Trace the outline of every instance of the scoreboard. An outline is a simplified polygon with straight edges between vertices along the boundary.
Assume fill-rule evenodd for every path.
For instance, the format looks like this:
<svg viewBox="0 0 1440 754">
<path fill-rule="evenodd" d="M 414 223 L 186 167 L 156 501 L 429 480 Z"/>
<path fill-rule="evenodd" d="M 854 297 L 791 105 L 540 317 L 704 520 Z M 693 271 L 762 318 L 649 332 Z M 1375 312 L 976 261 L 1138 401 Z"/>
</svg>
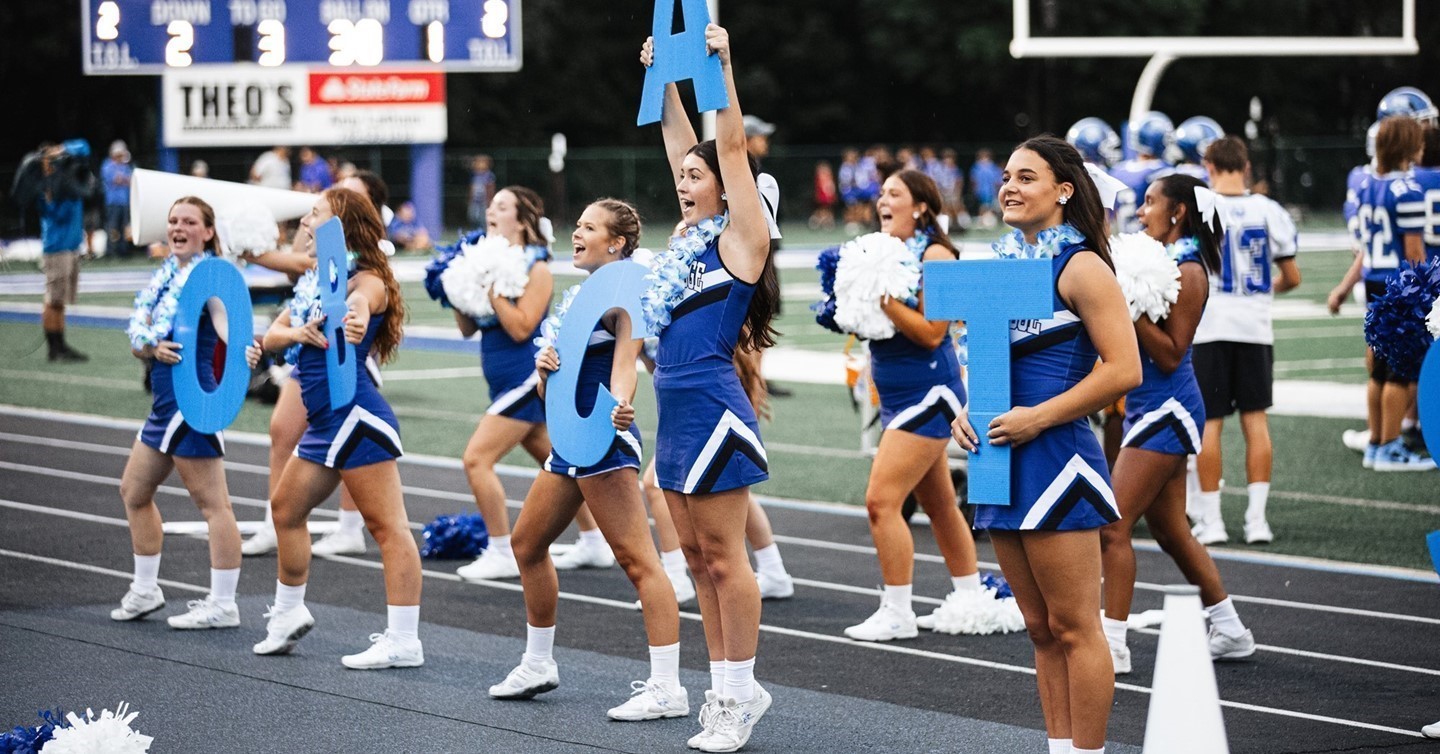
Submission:
<svg viewBox="0 0 1440 754">
<path fill-rule="evenodd" d="M 97 75 L 157 74 L 198 64 L 247 63 L 270 66 L 300 63 L 363 70 L 368 67 L 418 65 L 457 72 L 516 71 L 521 68 L 521 0 L 82 0 L 85 74 Z"/>
</svg>

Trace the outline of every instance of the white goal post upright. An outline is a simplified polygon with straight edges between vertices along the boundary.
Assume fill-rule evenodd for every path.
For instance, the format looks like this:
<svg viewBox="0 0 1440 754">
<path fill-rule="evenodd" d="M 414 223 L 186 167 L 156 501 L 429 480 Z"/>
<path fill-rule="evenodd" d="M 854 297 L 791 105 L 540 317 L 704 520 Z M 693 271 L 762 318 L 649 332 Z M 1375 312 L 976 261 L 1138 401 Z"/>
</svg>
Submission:
<svg viewBox="0 0 1440 754">
<path fill-rule="evenodd" d="M 1401 35 L 1389 37 L 1305 37 L 1301 36 L 1189 37 L 1034 37 L 1030 29 L 1030 0 L 1013 0 L 1013 36 L 1009 49 L 1014 58 L 1099 57 L 1145 57 L 1150 58 L 1139 80 L 1131 103 L 1129 123 L 1135 123 L 1150 110 L 1155 90 L 1166 67 L 1180 57 L 1205 57 L 1354 56 L 1415 55 L 1420 50 L 1415 35 L 1415 0 L 1402 0 Z"/>
</svg>

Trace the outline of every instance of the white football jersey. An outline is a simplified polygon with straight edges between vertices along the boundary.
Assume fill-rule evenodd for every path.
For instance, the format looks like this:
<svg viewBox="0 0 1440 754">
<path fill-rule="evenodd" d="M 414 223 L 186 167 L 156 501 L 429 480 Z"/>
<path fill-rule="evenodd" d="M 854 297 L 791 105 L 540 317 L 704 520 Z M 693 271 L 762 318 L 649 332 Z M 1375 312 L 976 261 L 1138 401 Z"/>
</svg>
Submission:
<svg viewBox="0 0 1440 754">
<path fill-rule="evenodd" d="M 1268 197 L 1248 193 L 1240 196 L 1217 195 L 1216 207 L 1225 230 L 1225 236 L 1221 246 L 1221 267 L 1210 274 L 1210 296 L 1195 335 L 1194 343 L 1229 342 L 1273 344 L 1272 313 L 1274 265 L 1279 260 L 1294 257 L 1297 250 L 1297 231 L 1293 220 L 1285 209 Z"/>
</svg>

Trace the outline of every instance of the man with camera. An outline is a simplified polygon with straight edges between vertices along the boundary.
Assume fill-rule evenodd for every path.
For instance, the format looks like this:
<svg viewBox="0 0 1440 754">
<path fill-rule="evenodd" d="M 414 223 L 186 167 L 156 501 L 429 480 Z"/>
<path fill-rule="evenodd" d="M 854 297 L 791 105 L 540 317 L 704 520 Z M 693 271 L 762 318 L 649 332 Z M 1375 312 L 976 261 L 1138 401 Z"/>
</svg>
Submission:
<svg viewBox="0 0 1440 754">
<path fill-rule="evenodd" d="M 45 144 L 24 158 L 17 172 L 11 195 L 22 209 L 34 208 L 39 216 L 43 252 L 41 266 L 45 276 L 45 291 L 42 324 L 46 337 L 49 361 L 78 362 L 89 360 L 85 355 L 69 347 L 65 341 L 65 305 L 75 303 L 78 286 L 80 253 L 85 243 L 84 202 L 96 192 L 97 181 L 88 163 L 90 150 L 88 142 L 76 138 L 59 145 Z"/>
</svg>

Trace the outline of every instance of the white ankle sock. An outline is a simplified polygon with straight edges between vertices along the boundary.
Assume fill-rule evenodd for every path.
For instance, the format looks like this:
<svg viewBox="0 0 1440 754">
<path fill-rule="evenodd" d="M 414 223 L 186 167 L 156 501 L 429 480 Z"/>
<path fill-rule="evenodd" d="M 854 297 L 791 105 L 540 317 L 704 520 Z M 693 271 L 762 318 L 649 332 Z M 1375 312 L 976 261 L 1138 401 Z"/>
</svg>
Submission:
<svg viewBox="0 0 1440 754">
<path fill-rule="evenodd" d="M 1102 616 L 1102 626 L 1108 642 L 1112 646 L 1126 647 L 1127 643 L 1128 622 L 1124 620 L 1117 620 Z"/>
<path fill-rule="evenodd" d="M 1222 633 L 1233 638 L 1243 635 L 1246 629 L 1239 617 L 1232 599 L 1228 597 L 1226 599 L 1211 606 L 1207 610 L 1211 623 Z"/>
<path fill-rule="evenodd" d="M 1072 743 L 1072 739 L 1061 739 L 1047 738 L 1048 750 L 1048 754 L 1071 754 Z"/>
<path fill-rule="evenodd" d="M 359 533 L 363 531 L 364 525 L 363 515 L 358 510 L 354 511 L 342 509 L 339 511 L 338 524 L 339 531 Z"/>
<path fill-rule="evenodd" d="M 748 702 L 754 695 L 754 672 L 755 658 L 750 659 L 741 661 L 725 661 L 724 696 L 732 698 L 738 703 Z"/>
<path fill-rule="evenodd" d="M 591 530 L 579 530 L 579 542 L 584 545 L 591 547 L 603 547 L 606 543 L 603 534 L 598 527 Z"/>
<path fill-rule="evenodd" d="M 1200 492 L 1198 506 L 1201 521 L 1207 523 L 1222 521 L 1221 508 L 1221 493 L 1218 489 L 1210 492 L 1204 491 Z"/>
<path fill-rule="evenodd" d="M 1199 496 L 1201 492 L 1198 474 L 1196 468 L 1196 457 L 1192 455 L 1187 457 L 1186 486 L 1186 512 L 1188 517 L 1193 520 L 1197 520 L 1201 517 L 1199 507 Z"/>
<path fill-rule="evenodd" d="M 664 683 L 671 687 L 679 687 L 679 642 L 663 646 L 649 646 L 649 651 L 651 668 L 650 679 Z"/>
<path fill-rule="evenodd" d="M 668 573 L 687 572 L 687 563 L 682 550 L 677 548 L 676 550 L 665 551 L 660 554 L 663 569 Z"/>
<path fill-rule="evenodd" d="M 1254 482 L 1247 486 L 1249 502 L 1246 514 L 1247 521 L 1263 521 L 1265 517 L 1269 491 L 1271 486 L 1269 482 Z"/>
<path fill-rule="evenodd" d="M 717 696 L 723 695 L 726 672 L 726 662 L 722 660 L 720 661 L 710 661 L 709 666 L 711 681 L 711 689 Z"/>
<path fill-rule="evenodd" d="M 509 534 L 502 536 L 491 536 L 489 540 L 488 549 L 492 550 L 500 554 L 508 555 L 513 557 L 513 551 L 511 547 L 511 538 Z"/>
<path fill-rule="evenodd" d="M 1096 749 L 1084 749 L 1077 747 L 1072 745 L 1070 750 L 1071 754 L 1104 754 L 1105 749 L 1103 746 Z"/>
<path fill-rule="evenodd" d="M 218 569 L 212 568 L 210 572 L 210 595 L 217 604 L 227 608 L 235 605 L 235 599 L 240 572 L 240 568 L 228 569 Z"/>
<path fill-rule="evenodd" d="M 387 629 L 391 634 L 401 638 L 418 641 L 419 605 L 405 606 L 387 605 Z"/>
<path fill-rule="evenodd" d="M 545 627 L 536 627 L 527 623 L 526 630 L 527 641 L 524 659 L 536 665 L 545 661 L 553 660 L 553 649 L 555 630 L 555 626 Z"/>
<path fill-rule="evenodd" d="M 134 568 L 134 577 L 131 587 L 137 591 L 152 591 L 158 587 L 158 573 L 162 554 L 148 555 L 133 554 Z"/>
<path fill-rule="evenodd" d="M 979 571 L 972 574 L 961 576 L 951 576 L 953 591 L 964 593 L 975 593 L 981 590 L 981 581 Z"/>
<path fill-rule="evenodd" d="M 270 501 L 266 500 L 265 513 L 264 521 L 265 525 L 273 531 L 274 528 L 273 513 L 270 506 Z"/>
<path fill-rule="evenodd" d="M 888 604 L 894 605 L 904 611 L 912 611 L 912 584 L 898 585 L 892 585 L 886 584 L 883 588 L 883 601 Z"/>
<path fill-rule="evenodd" d="M 757 571 L 769 574 L 782 574 L 786 572 L 780 552 L 777 544 L 773 543 L 767 547 L 754 550 Z"/>
<path fill-rule="evenodd" d="M 277 580 L 276 586 L 275 601 L 273 607 L 276 612 L 283 612 L 303 605 L 306 588 L 306 584 L 295 586 L 288 586 Z"/>
</svg>

